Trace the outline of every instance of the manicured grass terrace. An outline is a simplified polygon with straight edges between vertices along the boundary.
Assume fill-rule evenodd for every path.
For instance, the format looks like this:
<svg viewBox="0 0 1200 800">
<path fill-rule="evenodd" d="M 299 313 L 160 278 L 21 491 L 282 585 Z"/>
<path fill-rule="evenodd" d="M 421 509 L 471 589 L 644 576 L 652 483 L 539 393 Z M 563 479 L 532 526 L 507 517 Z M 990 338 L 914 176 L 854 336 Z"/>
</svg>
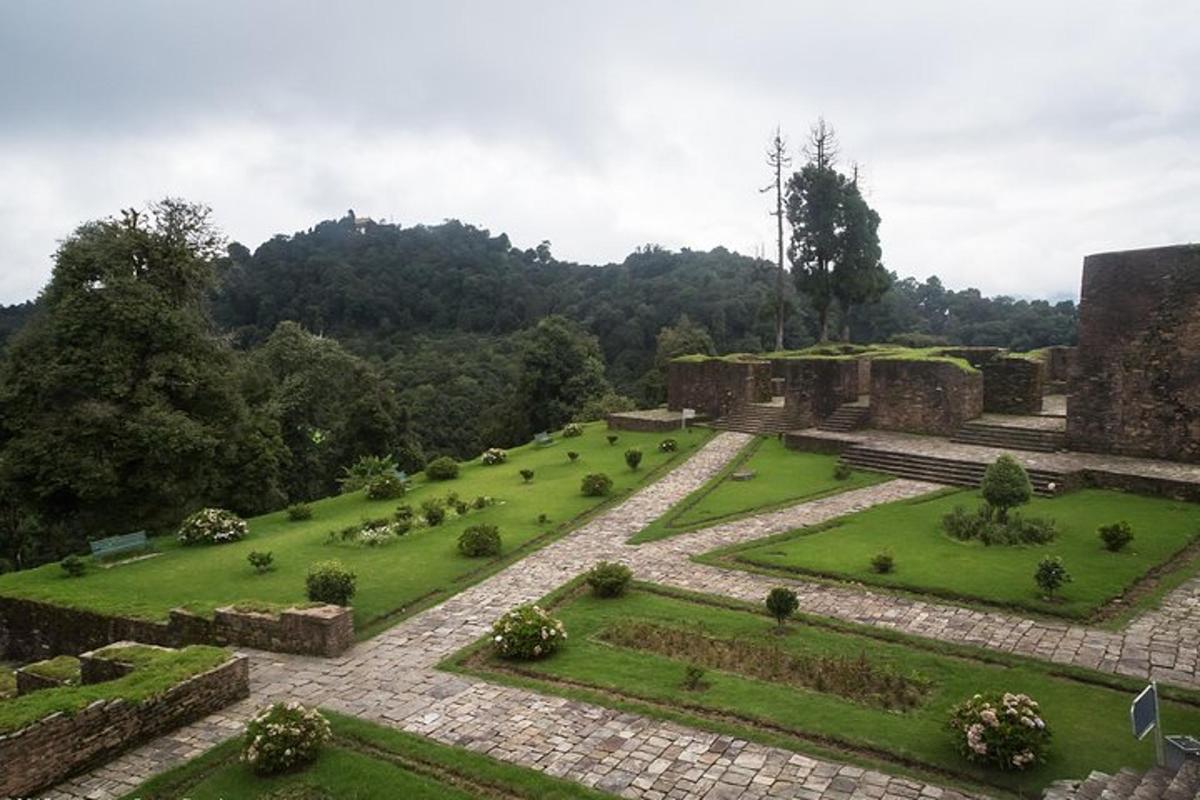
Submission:
<svg viewBox="0 0 1200 800">
<path fill-rule="evenodd" d="M 467 800 L 483 797 L 561 800 L 599 800 L 607 795 L 528 769 L 506 764 L 471 752 L 434 743 L 426 739 L 326 711 L 335 737 L 313 764 L 299 771 L 273 777 L 259 777 L 239 759 L 241 739 L 231 739 L 188 763 L 156 777 L 126 795 L 126 800 L 175 800 L 184 796 L 192 800 L 264 799 L 285 800 Z"/>
<path fill-rule="evenodd" d="M 629 540 L 634 544 L 653 541 L 746 516 L 890 480 L 889 476 L 855 469 L 849 478 L 842 480 L 834 478 L 837 456 L 788 449 L 776 437 L 759 437 L 754 440 L 719 474 Z M 753 470 L 756 476 L 749 480 L 736 481 L 730 476 L 742 470 Z"/>
<path fill-rule="evenodd" d="M 443 665 L 498 680 L 668 718 L 813 753 L 941 780 L 1036 796 L 1052 780 L 1129 767 L 1148 768 L 1153 762 L 1153 744 L 1134 741 L 1128 730 L 1128 710 L 1136 682 L 965 647 L 946 645 L 868 628 L 813 618 L 790 622 L 785 636 L 774 634 L 774 622 L 762 613 L 718 598 L 697 598 L 640 585 L 623 597 L 606 601 L 581 593 L 552 612 L 564 622 L 571 638 L 561 650 L 543 662 L 506 662 L 493 657 L 486 638 Z M 866 659 L 874 668 L 906 676 L 925 687 L 922 702 L 912 711 L 889 710 L 832 693 L 750 677 L 744 672 L 706 670 L 701 690 L 684 689 L 683 678 L 690 660 L 662 655 L 658 646 L 638 650 L 602 641 L 607 632 L 633 622 L 667 626 L 730 642 L 783 650 L 792 656 Z M 952 706 L 984 690 L 1026 692 L 1040 703 L 1053 735 L 1049 760 L 1027 773 L 1006 773 L 968 763 L 955 750 L 947 723 Z M 1163 715 L 1168 732 L 1200 730 L 1200 694 L 1179 692 L 1174 695 L 1191 702 L 1164 702 Z"/>
<path fill-rule="evenodd" d="M 1169 561 L 1200 536 L 1200 508 L 1195 504 L 1106 490 L 1087 489 L 1051 498 L 1036 498 L 1018 513 L 1056 519 L 1060 531 L 1056 540 L 1037 546 L 986 546 L 976 541 L 963 542 L 950 537 L 941 529 L 941 518 L 958 504 L 972 510 L 983 502 L 975 490 L 954 491 L 882 505 L 821 525 L 718 551 L 700 559 L 708 563 L 761 570 L 784 575 L 824 576 L 1075 619 L 1088 619 L 1140 581 L 1149 571 Z M 1061 556 L 1074 581 L 1063 586 L 1060 600 L 1046 601 L 1032 579 L 1037 564 L 1046 555 Z M 1124 551 L 1115 553 L 1104 550 L 1096 528 L 1124 519 L 1134 527 L 1135 539 Z M 1143 607 L 1196 570 L 1192 563 L 1167 576 L 1155 590 L 1141 594 L 1128 606 Z M 871 557 L 886 550 L 895 556 L 895 572 L 880 575 L 871 570 Z"/>
<path fill-rule="evenodd" d="M 444 599 L 573 527 L 582 515 L 595 510 L 605 499 L 582 496 L 579 483 L 586 473 L 604 472 L 614 480 L 610 502 L 628 494 L 659 471 L 687 458 L 712 435 L 703 429 L 676 434 L 679 452 L 663 453 L 657 448 L 664 434 L 620 432 L 617 444 L 609 446 L 602 423 L 586 424 L 583 436 L 557 439 L 550 447 L 527 445 L 511 450 L 506 464 L 485 467 L 477 460 L 462 465 L 459 479 L 429 482 L 422 474 L 413 478 L 411 491 L 401 500 L 370 502 L 360 491 L 315 502 L 313 519 L 291 523 L 282 511 L 249 520 L 249 536 L 237 543 L 183 548 L 169 536 L 152 540 L 161 555 L 108 568 L 91 565 L 83 578 L 68 578 L 57 564 L 0 576 L 0 593 L 109 614 L 164 620 L 172 607 L 184 606 L 204 615 L 225 604 L 267 608 L 305 602 L 305 577 L 311 563 L 336 557 L 359 576 L 353 603 L 358 636 L 372 635 L 407 615 Z M 370 519 L 390 516 L 401 502 L 418 508 L 423 499 L 444 496 L 454 490 L 467 502 L 482 494 L 499 499 L 497 504 L 458 518 L 452 511 L 441 526 L 413 531 L 391 545 L 375 548 L 327 541 L 327 533 Z M 499 526 L 503 542 L 501 555 L 494 559 L 464 557 L 457 552 L 457 537 L 464 527 L 482 522 Z M 273 552 L 275 569 L 259 576 L 247 563 L 247 554 L 253 550 Z M 645 455 L 640 469 L 632 472 L 623 461 L 626 448 L 639 447 Z M 535 471 L 533 482 L 524 483 L 518 471 L 527 468 Z M 568 451 L 579 452 L 578 461 L 570 462 Z M 539 525 L 538 516 L 545 513 L 550 522 Z"/>
</svg>

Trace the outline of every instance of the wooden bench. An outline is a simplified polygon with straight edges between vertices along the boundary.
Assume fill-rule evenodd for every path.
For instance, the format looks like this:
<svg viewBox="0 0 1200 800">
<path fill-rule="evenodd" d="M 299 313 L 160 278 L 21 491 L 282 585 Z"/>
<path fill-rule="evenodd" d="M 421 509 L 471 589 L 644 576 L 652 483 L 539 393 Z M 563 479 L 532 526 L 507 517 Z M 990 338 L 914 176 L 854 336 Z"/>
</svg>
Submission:
<svg viewBox="0 0 1200 800">
<path fill-rule="evenodd" d="M 544 431 L 539 433 L 535 434 L 534 441 L 537 446 L 547 446 L 553 444 L 554 442 L 553 438 L 546 432 Z"/>
<path fill-rule="evenodd" d="M 148 547 L 146 531 L 138 531 L 132 533 L 95 540 L 88 543 L 94 557 L 102 559 L 128 552 L 144 550 Z"/>
</svg>

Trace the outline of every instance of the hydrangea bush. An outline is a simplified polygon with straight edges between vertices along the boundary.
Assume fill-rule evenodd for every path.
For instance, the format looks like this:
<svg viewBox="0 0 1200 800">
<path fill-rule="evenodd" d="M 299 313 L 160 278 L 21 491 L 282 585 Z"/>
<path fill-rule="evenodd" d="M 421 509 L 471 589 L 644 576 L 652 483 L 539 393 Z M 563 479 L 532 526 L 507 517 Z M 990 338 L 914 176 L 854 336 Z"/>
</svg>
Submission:
<svg viewBox="0 0 1200 800">
<path fill-rule="evenodd" d="M 200 544 L 204 543 L 217 544 L 238 541 L 247 535 L 247 525 L 245 521 L 232 512 L 217 508 L 206 508 L 196 512 L 184 520 L 178 532 L 178 540 L 185 545 Z"/>
<path fill-rule="evenodd" d="M 950 724 L 956 733 L 956 747 L 969 761 L 991 765 L 1003 770 L 1027 770 L 1044 759 L 1050 736 L 1038 703 L 1025 694 L 993 693 L 977 694 L 952 710 Z"/>
<path fill-rule="evenodd" d="M 507 459 L 507 453 L 503 449 L 497 448 L 490 448 L 485 450 L 481 457 L 481 462 L 485 465 L 491 466 L 504 463 Z"/>
<path fill-rule="evenodd" d="M 581 436 L 584 432 L 581 424 L 572 422 L 565 425 L 561 434 L 563 438 L 571 438 Z"/>
<path fill-rule="evenodd" d="M 492 638 L 494 649 L 501 657 L 523 660 L 533 660 L 546 657 L 556 651 L 567 636 L 563 623 L 552 617 L 537 605 L 525 605 L 511 610 L 500 617 L 493 625 Z"/>
<path fill-rule="evenodd" d="M 275 704 L 257 714 L 247 725 L 242 755 L 244 761 L 261 775 L 271 775 L 289 771 L 303 766 L 315 760 L 321 748 L 332 736 L 330 725 L 324 716 L 314 709 L 309 709 L 296 702 Z"/>
</svg>

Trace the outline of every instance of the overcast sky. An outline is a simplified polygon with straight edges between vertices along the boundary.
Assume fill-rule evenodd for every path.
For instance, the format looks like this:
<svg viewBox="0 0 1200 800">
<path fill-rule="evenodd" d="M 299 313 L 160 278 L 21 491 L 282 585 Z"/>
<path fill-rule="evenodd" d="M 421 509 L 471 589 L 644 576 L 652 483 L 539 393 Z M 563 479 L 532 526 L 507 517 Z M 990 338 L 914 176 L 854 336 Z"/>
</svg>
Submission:
<svg viewBox="0 0 1200 800">
<path fill-rule="evenodd" d="M 32 298 L 47 279 L 56 242 L 81 222 L 170 194 L 207 202 L 227 235 L 252 247 L 275 233 L 290 233 L 353 210 L 407 225 L 453 217 L 508 235 L 521 247 L 549 238 L 557 257 L 596 264 L 621 259 L 638 244 L 771 252 L 764 146 L 777 122 L 797 146 L 819 114 L 837 129 L 844 163 L 860 162 L 869 201 L 880 214 L 885 263 L 902 275 L 939 275 L 947 285 L 1025 296 L 1072 297 L 1085 253 L 1200 240 L 1200 2 L 1145 2 L 966 2 L 573 2 L 338 2 L 0 0 L 0 303 Z"/>
</svg>

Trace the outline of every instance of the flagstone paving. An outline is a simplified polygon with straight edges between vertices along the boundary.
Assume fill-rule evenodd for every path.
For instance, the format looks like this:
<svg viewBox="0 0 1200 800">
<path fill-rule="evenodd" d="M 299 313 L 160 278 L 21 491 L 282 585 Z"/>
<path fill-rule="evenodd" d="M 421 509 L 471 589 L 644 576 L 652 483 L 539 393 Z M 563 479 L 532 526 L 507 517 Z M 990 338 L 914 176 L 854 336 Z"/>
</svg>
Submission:
<svg viewBox="0 0 1200 800">
<path fill-rule="evenodd" d="M 46 797 L 99 799 L 120 796 L 153 774 L 191 758 L 239 731 L 251 712 L 275 699 L 292 699 L 349 713 L 628 797 L 685 799 L 785 797 L 825 800 L 966 797 L 956 791 L 626 713 L 437 671 L 436 663 L 484 634 L 498 615 L 513 606 L 539 598 L 602 559 L 628 562 L 638 578 L 756 601 L 781 580 L 696 564 L 689 557 L 712 549 L 819 522 L 879 503 L 920 495 L 938 487 L 900 479 L 641 546 L 628 546 L 627 539 L 718 472 L 750 438 L 742 434 L 722 433 L 678 468 L 576 531 L 445 602 L 411 618 L 332 660 L 251 651 L 252 698 L 135 750 L 60 787 Z M 1197 621 L 1200 617 L 1200 583 L 1193 580 L 1170 595 L 1161 609 L 1137 620 L 1122 633 L 1105 632 L 937 604 L 854 587 L 793 580 L 805 611 L 949 641 L 969 643 L 1132 675 L 1152 674 L 1182 685 L 1196 685 Z"/>
</svg>

